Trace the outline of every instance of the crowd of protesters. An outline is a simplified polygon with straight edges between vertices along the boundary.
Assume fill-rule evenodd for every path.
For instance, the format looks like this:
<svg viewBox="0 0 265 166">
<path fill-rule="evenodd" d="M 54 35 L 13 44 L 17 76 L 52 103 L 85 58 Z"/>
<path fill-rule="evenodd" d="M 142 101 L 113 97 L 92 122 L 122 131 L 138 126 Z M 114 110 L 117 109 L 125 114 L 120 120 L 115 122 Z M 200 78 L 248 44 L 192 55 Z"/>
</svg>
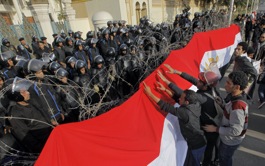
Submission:
<svg viewBox="0 0 265 166">
<path fill-rule="evenodd" d="M 255 85 L 257 82 L 258 86 L 258 90 L 257 88 L 259 99 L 260 105 L 257 107 L 260 109 L 264 106 L 265 102 L 265 93 L 264 89 L 265 79 L 263 75 L 264 71 L 265 59 L 264 60 L 265 54 L 265 14 L 263 13 L 258 13 L 256 16 L 254 13 L 251 15 L 240 14 L 235 18 L 234 23 L 239 25 L 241 29 L 242 39 L 246 42 L 248 47 L 245 51 L 247 54 L 248 60 L 255 66 L 256 72 L 255 74 L 252 72 L 252 78 L 254 82 L 254 84 L 253 82 L 254 87 L 250 89 L 249 98 L 252 98 L 255 89 Z M 250 71 L 253 71 L 253 69 L 251 69 L 245 65 L 239 69 L 244 71 L 248 70 L 248 75 Z M 242 68 L 247 67 L 244 69 Z M 242 62 L 239 63 L 242 64 Z"/>
<path fill-rule="evenodd" d="M 1 67 L 0 81 L 1 97 L 0 111 L 1 117 L 0 121 L 1 125 L 0 143 L 1 163 L 36 159 L 32 154 L 40 152 L 53 128 L 58 125 L 66 123 L 79 121 L 96 116 L 121 103 L 137 90 L 138 84 L 164 61 L 171 50 L 184 48 L 195 32 L 202 32 L 226 26 L 227 15 L 225 10 L 216 11 L 196 12 L 192 21 L 190 17 L 189 8 L 183 10 L 183 14 L 177 14 L 172 24 L 164 22 L 155 24 L 146 17 L 140 18 L 140 25 L 126 25 L 126 21 L 122 20 L 116 21 L 108 21 L 105 27 L 99 28 L 96 32 L 88 31 L 84 40 L 81 31 L 74 32 L 70 30 L 66 33 L 53 34 L 54 40 L 51 44 L 47 42 L 47 38 L 32 36 L 32 44 L 27 44 L 23 36 L 19 38 L 20 44 L 16 47 L 6 38 L 2 39 L 0 63 Z M 240 131 L 229 137 L 225 136 L 233 129 L 221 126 L 211 119 L 219 115 L 215 107 L 215 94 L 220 95 L 215 87 L 219 78 L 209 83 L 204 73 L 200 73 L 199 79 L 191 77 L 187 74 L 167 66 L 171 73 L 177 74 L 197 86 L 199 90 L 194 97 L 194 92 L 190 90 L 183 91 L 168 81 L 163 74 L 159 72 L 159 77 L 169 85 L 170 91 L 160 84 L 160 88 L 169 92 L 180 104 L 180 111 L 170 107 L 164 102 L 154 97 L 146 85 L 146 91 L 158 104 L 164 110 L 172 113 L 180 118 L 189 119 L 189 123 L 181 122 L 181 131 L 188 143 L 190 154 L 186 164 L 199 165 L 204 153 L 203 165 L 218 165 L 218 143 L 219 133 L 223 134 L 222 145 L 224 149 L 229 139 L 234 138 L 236 134 L 240 135 L 237 143 L 243 140 L 245 128 L 239 127 Z M 237 86 L 235 93 L 227 84 L 228 92 L 232 93 L 243 94 L 242 90 L 246 88 L 244 75 L 236 73 L 229 75 L 230 83 Z M 255 36 L 264 34 L 258 30 L 264 30 L 265 23 L 256 21 L 256 27 L 252 23 L 254 31 L 252 42 Z M 221 151 L 221 163 L 232 162 L 231 157 Z M 222 107 L 228 108 L 227 103 L 234 100 L 233 95 L 228 97 Z M 188 111 L 194 108 L 194 115 L 184 115 L 179 112 Z M 261 52 L 262 44 L 254 48 L 254 52 Z M 229 117 L 226 116 L 225 125 L 229 125 Z M 237 82 L 238 78 L 243 78 L 241 82 Z M 258 59 L 263 59 L 263 53 Z M 250 40 L 249 35 L 245 39 Z M 198 94 L 202 99 L 198 100 Z M 189 100 L 184 96 L 190 96 Z"/>
</svg>

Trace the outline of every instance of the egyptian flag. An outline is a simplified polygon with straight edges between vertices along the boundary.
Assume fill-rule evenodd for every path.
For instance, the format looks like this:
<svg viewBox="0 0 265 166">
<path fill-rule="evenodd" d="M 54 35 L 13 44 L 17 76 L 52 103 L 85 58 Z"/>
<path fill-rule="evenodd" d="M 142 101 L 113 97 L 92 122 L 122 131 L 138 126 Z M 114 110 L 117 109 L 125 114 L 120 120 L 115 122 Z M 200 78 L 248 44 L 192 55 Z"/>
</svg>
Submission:
<svg viewBox="0 0 265 166">
<path fill-rule="evenodd" d="M 159 109 L 159 107 L 148 98 L 143 90 L 143 85 L 141 84 L 139 90 L 123 104 L 97 117 L 81 122 L 60 125 L 54 129 L 50 136 L 35 165 L 38 166 L 66 166 L 70 165 L 85 166 L 89 165 L 98 166 L 144 166 L 149 165 L 160 166 L 168 166 L 183 165 L 186 156 L 187 148 L 187 144 L 180 132 L 178 121 L 176 117 Z M 239 26 L 233 25 L 231 27 L 200 33 L 196 33 L 186 47 L 180 50 L 172 51 L 164 63 L 155 71 L 144 80 L 151 87 L 153 92 L 164 100 L 174 104 L 172 100 L 167 95 L 160 92 L 155 88 L 156 81 L 158 81 L 157 70 L 165 71 L 164 64 L 169 64 L 174 68 L 187 73 L 197 78 L 199 72 L 207 70 L 211 62 L 216 62 L 219 67 L 221 67 L 229 62 L 237 43 L 241 41 Z M 191 87 L 190 83 L 184 80 L 177 75 L 169 74 L 164 74 L 181 88 L 186 89 Z"/>
</svg>

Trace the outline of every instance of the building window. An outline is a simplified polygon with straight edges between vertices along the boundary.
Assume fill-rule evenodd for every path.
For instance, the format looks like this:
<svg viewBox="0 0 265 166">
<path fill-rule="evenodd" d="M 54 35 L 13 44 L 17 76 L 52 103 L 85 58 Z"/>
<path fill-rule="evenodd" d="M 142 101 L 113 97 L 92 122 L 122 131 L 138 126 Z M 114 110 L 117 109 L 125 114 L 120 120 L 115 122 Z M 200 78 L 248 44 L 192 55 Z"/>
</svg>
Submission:
<svg viewBox="0 0 265 166">
<path fill-rule="evenodd" d="M 7 24 L 9 25 L 13 25 L 13 23 L 9 14 L 7 13 L 0 13 L 0 17 L 3 17 Z"/>
<path fill-rule="evenodd" d="M 143 1 L 141 13 L 141 17 L 147 16 L 147 12 L 146 3 L 144 2 Z"/>
<path fill-rule="evenodd" d="M 140 4 L 139 2 L 136 2 L 136 7 L 135 5 L 136 9 L 136 18 L 137 24 L 139 24 L 140 18 L 141 17 Z"/>
</svg>

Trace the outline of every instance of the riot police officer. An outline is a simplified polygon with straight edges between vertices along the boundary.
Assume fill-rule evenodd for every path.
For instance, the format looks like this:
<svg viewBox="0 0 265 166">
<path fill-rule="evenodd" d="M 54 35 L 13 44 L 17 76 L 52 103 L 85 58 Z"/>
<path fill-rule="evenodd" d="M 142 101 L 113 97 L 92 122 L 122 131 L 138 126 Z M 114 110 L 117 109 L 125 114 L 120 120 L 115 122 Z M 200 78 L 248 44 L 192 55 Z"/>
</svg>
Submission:
<svg viewBox="0 0 265 166">
<path fill-rule="evenodd" d="M 98 55 L 99 55 L 99 51 L 97 47 L 96 47 L 98 40 L 99 39 L 93 38 L 89 38 L 87 42 L 87 43 L 89 47 L 87 50 L 87 53 L 91 64 L 93 67 L 95 57 Z"/>
<path fill-rule="evenodd" d="M 64 111 L 63 111 L 58 97 L 54 89 L 53 85 L 53 81 L 50 82 L 43 72 L 43 68 L 46 64 L 47 63 L 37 59 L 31 59 L 29 62 L 25 63 L 24 71 L 25 69 L 29 74 L 27 77 L 33 81 L 34 81 L 34 83 L 29 89 L 30 95 L 31 93 L 31 98 L 29 101 L 31 104 L 39 108 L 43 108 L 43 112 L 42 112 L 45 116 L 46 120 L 50 123 L 55 126 L 64 121 Z"/>
<path fill-rule="evenodd" d="M 64 111 L 65 120 L 64 123 L 70 122 L 74 122 L 78 121 L 79 113 L 79 105 L 81 105 L 79 99 L 79 94 L 77 86 L 71 82 L 68 81 L 68 73 L 65 69 L 61 68 L 60 68 L 55 71 L 55 75 L 56 77 L 59 81 L 59 85 L 57 86 L 56 87 L 56 92 L 58 95 L 59 99 L 61 102 L 62 107 Z"/>
<path fill-rule="evenodd" d="M 64 49 L 65 53 L 65 55 L 66 57 L 71 56 L 73 56 L 74 47 L 73 43 L 73 39 L 69 36 L 67 37 L 66 37 L 65 41 L 65 45 L 63 49 Z"/>
<path fill-rule="evenodd" d="M 65 56 L 65 52 L 63 48 L 64 39 L 59 36 L 60 37 L 57 37 L 55 41 L 55 45 L 56 45 L 53 52 L 54 52 L 54 53 L 57 58 L 58 63 L 60 63 L 65 69 L 66 67 L 65 60 L 66 54 Z"/>
<path fill-rule="evenodd" d="M 29 45 L 28 44 L 27 45 L 25 40 L 22 36 L 20 39 L 19 37 L 19 40 L 21 44 L 17 46 L 18 54 L 22 56 L 26 59 L 31 59 L 31 57 L 30 53 L 32 53 L 32 51 Z"/>
<path fill-rule="evenodd" d="M 75 49 L 74 54 L 75 58 L 81 60 L 85 62 L 87 67 L 90 68 L 90 61 L 88 57 L 88 56 L 84 50 L 84 42 L 81 40 L 79 40 L 75 42 Z"/>
<path fill-rule="evenodd" d="M 16 77 L 17 73 L 14 67 L 14 59 L 16 56 L 13 51 L 8 51 L 3 53 L 2 53 L 0 57 L 0 61 L 3 68 L 1 71 L 2 71 L 3 75 L 5 77 L 6 81 L 7 79 Z"/>
<path fill-rule="evenodd" d="M 118 57 L 116 65 L 116 69 L 117 73 L 118 81 L 117 85 L 119 89 L 120 94 L 121 92 L 121 97 L 123 97 L 127 95 L 131 92 L 132 89 L 132 85 L 130 84 L 131 72 L 132 67 L 131 64 L 131 56 L 128 51 L 128 47 L 126 44 L 122 44 L 119 49 L 120 53 Z"/>
<path fill-rule="evenodd" d="M 3 53 L 9 51 L 13 51 L 14 55 L 15 53 L 16 55 L 17 51 L 14 45 L 11 45 L 10 41 L 8 39 L 4 38 L 2 39 L 1 52 Z"/>
</svg>

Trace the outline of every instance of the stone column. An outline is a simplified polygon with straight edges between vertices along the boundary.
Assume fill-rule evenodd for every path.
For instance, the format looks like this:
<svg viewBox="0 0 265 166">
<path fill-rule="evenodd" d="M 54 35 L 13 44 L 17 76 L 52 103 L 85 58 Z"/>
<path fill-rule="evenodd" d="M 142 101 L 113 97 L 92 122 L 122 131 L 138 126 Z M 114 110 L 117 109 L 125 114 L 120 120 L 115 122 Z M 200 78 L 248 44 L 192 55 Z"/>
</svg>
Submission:
<svg viewBox="0 0 265 166">
<path fill-rule="evenodd" d="M 79 28 L 75 27 L 75 20 L 76 12 L 71 5 L 72 1 L 73 0 L 62 0 L 62 1 L 64 5 L 63 13 L 66 17 L 66 21 L 68 21 L 69 25 L 66 26 L 69 26 L 68 29 L 75 30 Z M 67 33 L 66 31 L 65 33 Z"/>
<path fill-rule="evenodd" d="M 21 9 L 19 5 L 17 0 L 13 0 L 13 3 L 17 13 L 19 20 L 19 24 L 22 24 L 23 23 L 22 18 L 22 14 Z"/>
<path fill-rule="evenodd" d="M 32 1 L 32 6 L 34 14 L 33 13 L 35 21 L 39 23 L 45 36 L 47 37 L 47 41 L 50 43 L 54 42 L 53 41 L 53 36 L 52 38 L 53 31 L 50 18 L 49 15 L 49 5 L 47 0 L 34 0 L 36 1 Z"/>
</svg>

